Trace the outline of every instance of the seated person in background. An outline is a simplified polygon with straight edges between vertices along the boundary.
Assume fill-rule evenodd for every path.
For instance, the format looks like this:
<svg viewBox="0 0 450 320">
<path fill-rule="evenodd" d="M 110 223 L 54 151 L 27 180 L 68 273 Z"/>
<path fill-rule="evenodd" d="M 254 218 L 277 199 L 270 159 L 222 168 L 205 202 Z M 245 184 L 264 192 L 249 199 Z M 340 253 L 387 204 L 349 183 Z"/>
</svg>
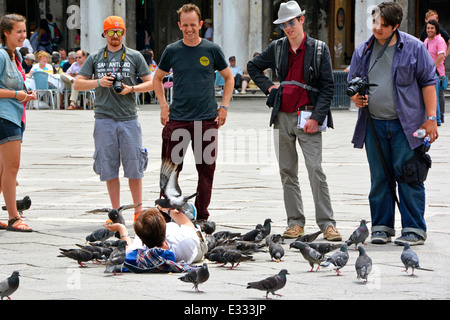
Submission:
<svg viewBox="0 0 450 320">
<path fill-rule="evenodd" d="M 246 94 L 246 89 L 249 88 L 254 89 L 258 88 L 249 75 L 246 67 L 244 68 L 242 79 L 242 87 L 241 94 Z M 255 52 L 253 56 L 253 58 L 257 56 L 260 53 L 256 52 Z M 265 74 L 267 73 L 265 72 L 264 72 Z"/>
<path fill-rule="evenodd" d="M 65 63 L 69 62 L 68 61 L 68 58 L 66 49 L 62 48 L 59 48 L 58 51 L 60 54 L 60 67 L 63 67 Z"/>
<path fill-rule="evenodd" d="M 28 53 L 23 57 L 22 66 L 26 75 L 30 72 L 35 62 L 35 58 L 34 54 L 30 53 Z"/>
<path fill-rule="evenodd" d="M 127 260 L 139 260 L 146 259 L 146 252 L 154 248 L 160 249 L 160 255 L 166 259 L 178 263 L 183 263 L 190 264 L 200 261 L 207 250 L 207 246 L 200 231 L 195 226 L 187 216 L 177 210 L 171 209 L 169 210 L 160 207 L 147 210 L 141 213 L 134 224 L 134 229 L 136 233 L 134 240 L 129 237 L 126 226 L 118 223 L 104 226 L 111 231 L 119 231 L 121 239 L 127 241 Z M 174 222 L 166 223 L 164 216 L 161 212 L 168 213 Z"/>
<path fill-rule="evenodd" d="M 39 51 L 37 54 L 36 58 L 38 63 L 34 65 L 33 66 L 30 71 L 28 75 L 29 78 L 32 78 L 32 74 L 37 70 L 46 72 L 50 74 L 54 74 L 54 70 L 52 65 L 48 63 L 51 59 L 51 58 L 50 54 L 45 51 Z"/>
<path fill-rule="evenodd" d="M 68 54 L 67 58 L 67 62 L 63 64 L 62 68 L 64 73 L 69 69 L 72 64 L 76 62 L 76 52 L 72 51 Z"/>
<path fill-rule="evenodd" d="M 62 74 L 63 72 L 61 67 L 60 66 L 61 58 L 61 54 L 58 52 L 53 52 L 51 57 L 52 59 L 52 65 L 54 69 L 54 73 L 57 74 Z"/>
<path fill-rule="evenodd" d="M 73 83 L 74 83 L 79 71 L 86 60 L 88 55 L 87 51 L 81 50 L 76 51 L 76 62 L 72 64 L 66 72 L 61 74 L 61 80 L 65 83 L 66 87 L 72 90 L 70 98 L 70 105 L 67 110 L 71 110 L 80 109 L 80 107 L 76 104 L 78 99 L 78 91 L 73 90 Z"/>
<path fill-rule="evenodd" d="M 238 89 L 240 89 L 242 84 L 243 71 L 242 68 L 236 65 L 236 60 L 235 56 L 231 56 L 229 59 L 230 66 L 229 66 L 233 74 L 235 81 L 235 88 L 234 93 L 237 94 L 238 92 L 237 88 Z"/>
</svg>

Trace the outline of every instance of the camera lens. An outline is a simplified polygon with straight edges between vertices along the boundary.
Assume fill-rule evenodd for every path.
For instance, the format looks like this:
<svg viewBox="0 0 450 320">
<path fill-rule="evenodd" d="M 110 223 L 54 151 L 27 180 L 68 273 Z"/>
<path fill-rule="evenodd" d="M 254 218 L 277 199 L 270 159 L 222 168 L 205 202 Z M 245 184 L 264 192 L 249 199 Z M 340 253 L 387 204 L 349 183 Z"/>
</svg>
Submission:
<svg viewBox="0 0 450 320">
<path fill-rule="evenodd" d="M 358 90 L 358 87 L 354 85 L 347 87 L 347 95 L 350 97 L 352 97 L 357 94 Z"/>
</svg>

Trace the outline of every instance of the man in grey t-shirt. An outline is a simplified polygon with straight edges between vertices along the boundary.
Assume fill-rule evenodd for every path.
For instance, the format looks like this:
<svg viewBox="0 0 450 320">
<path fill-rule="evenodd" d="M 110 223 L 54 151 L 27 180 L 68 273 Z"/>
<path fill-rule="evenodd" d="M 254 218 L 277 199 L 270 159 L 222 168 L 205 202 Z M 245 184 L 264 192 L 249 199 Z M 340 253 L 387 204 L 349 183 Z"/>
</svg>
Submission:
<svg viewBox="0 0 450 320">
<path fill-rule="evenodd" d="M 227 118 L 227 112 L 234 85 L 233 76 L 222 51 L 218 45 L 203 39 L 199 35 L 199 31 L 202 26 L 201 13 L 198 7 L 192 4 L 187 4 L 178 9 L 179 27 L 183 34 L 183 39 L 168 46 L 162 55 L 159 67 L 154 76 L 155 92 L 161 107 L 161 122 L 164 127 L 162 135 L 162 158 L 166 158 L 178 165 L 178 171 L 181 171 L 185 154 L 190 141 L 192 141 L 196 166 L 198 173 L 197 196 L 195 202 L 195 206 L 197 210 L 197 221 L 207 220 L 209 216 L 208 207 L 210 203 L 217 155 L 217 129 L 224 125 Z M 172 67 L 174 80 L 173 89 L 173 99 L 170 108 L 164 96 L 163 80 Z M 220 73 L 225 80 L 224 94 L 219 109 L 215 97 L 214 83 L 216 71 Z"/>
<path fill-rule="evenodd" d="M 84 91 L 95 89 L 96 93 L 95 104 L 95 120 L 94 139 L 95 143 L 94 164 L 94 171 L 100 175 L 100 180 L 106 182 L 112 206 L 116 209 L 120 207 L 120 181 L 118 177 L 120 164 L 122 162 L 125 177 L 129 179 L 129 185 L 134 203 L 142 203 L 142 179 L 147 165 L 148 157 L 147 150 L 142 147 L 142 130 L 138 118 L 135 103 L 135 92 L 147 92 L 153 90 L 152 77 L 148 66 L 140 53 L 123 45 L 123 39 L 125 35 L 125 24 L 121 17 L 111 16 L 106 18 L 103 24 L 104 31 L 102 35 L 107 41 L 107 46 L 91 54 L 83 65 L 74 84 L 74 90 Z M 124 78 L 121 93 L 113 89 L 114 75 L 122 74 Z M 142 209 L 141 204 L 135 210 L 135 220 Z M 137 85 L 137 77 L 142 79 L 143 83 Z"/>
</svg>

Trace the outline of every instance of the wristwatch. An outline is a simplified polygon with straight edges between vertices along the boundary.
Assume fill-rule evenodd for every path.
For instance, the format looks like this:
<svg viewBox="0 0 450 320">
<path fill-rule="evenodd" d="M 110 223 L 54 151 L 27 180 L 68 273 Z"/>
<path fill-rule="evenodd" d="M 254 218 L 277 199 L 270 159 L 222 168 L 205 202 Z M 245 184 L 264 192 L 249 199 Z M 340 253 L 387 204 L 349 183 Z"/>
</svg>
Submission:
<svg viewBox="0 0 450 320">
<path fill-rule="evenodd" d="M 436 116 L 430 116 L 432 117 L 428 117 L 427 120 L 436 121 L 437 121 L 437 120 Z"/>
</svg>

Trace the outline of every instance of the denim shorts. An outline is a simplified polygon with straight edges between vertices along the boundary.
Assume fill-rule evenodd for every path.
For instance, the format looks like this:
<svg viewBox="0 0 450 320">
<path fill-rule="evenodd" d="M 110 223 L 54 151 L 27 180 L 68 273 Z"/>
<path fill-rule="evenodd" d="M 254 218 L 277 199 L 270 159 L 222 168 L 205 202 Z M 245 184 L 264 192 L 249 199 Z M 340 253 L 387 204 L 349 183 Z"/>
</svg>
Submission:
<svg viewBox="0 0 450 320">
<path fill-rule="evenodd" d="M 117 121 L 110 119 L 96 119 L 94 131 L 95 148 L 94 159 L 94 170 L 100 177 L 100 181 L 109 181 L 119 177 L 119 172 L 120 164 L 122 164 L 125 177 L 129 179 L 142 179 L 148 163 L 148 153 L 146 149 L 142 147 L 142 130 L 138 120 L 121 121 Z"/>
<path fill-rule="evenodd" d="M 8 142 L 15 141 L 19 140 L 22 141 L 25 128 L 25 124 L 23 122 L 21 127 L 5 119 L 1 118 L 0 119 L 0 145 L 4 144 Z"/>
</svg>

